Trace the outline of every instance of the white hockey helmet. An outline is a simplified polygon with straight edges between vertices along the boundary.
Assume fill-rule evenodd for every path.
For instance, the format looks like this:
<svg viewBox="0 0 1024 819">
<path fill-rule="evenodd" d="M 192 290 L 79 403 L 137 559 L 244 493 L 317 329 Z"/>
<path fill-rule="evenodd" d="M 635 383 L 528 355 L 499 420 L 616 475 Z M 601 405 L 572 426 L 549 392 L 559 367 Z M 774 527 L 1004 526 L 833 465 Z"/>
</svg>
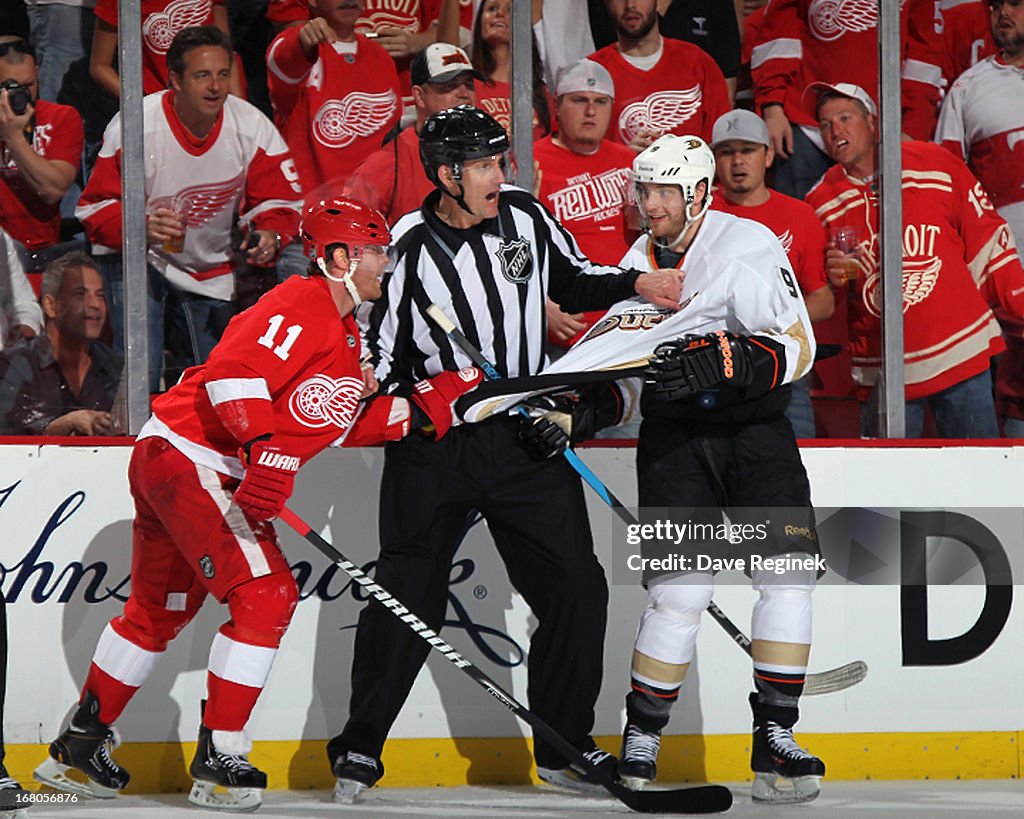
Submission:
<svg viewBox="0 0 1024 819">
<path fill-rule="evenodd" d="M 660 137 L 634 159 L 632 175 L 641 212 L 645 218 L 639 187 L 640 183 L 647 183 L 678 186 L 681 190 L 686 206 L 686 221 L 680 233 L 681 237 L 693 222 L 701 218 L 709 208 L 712 200 L 711 187 L 716 171 L 716 162 L 713 152 L 701 138 L 692 135 L 682 136 L 667 134 Z M 690 207 L 695 201 L 697 185 L 705 181 L 705 194 L 698 213 L 691 216 Z M 679 238 L 675 238 L 670 244 L 674 244 Z"/>
</svg>

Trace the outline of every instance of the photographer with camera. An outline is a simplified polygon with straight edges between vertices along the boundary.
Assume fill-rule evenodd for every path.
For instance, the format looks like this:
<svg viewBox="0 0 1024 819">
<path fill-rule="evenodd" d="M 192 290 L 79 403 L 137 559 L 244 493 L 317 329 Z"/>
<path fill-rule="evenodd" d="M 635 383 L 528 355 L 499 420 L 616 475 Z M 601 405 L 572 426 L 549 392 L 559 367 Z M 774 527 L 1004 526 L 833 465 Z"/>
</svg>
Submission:
<svg viewBox="0 0 1024 819">
<path fill-rule="evenodd" d="M 0 35 L 0 227 L 16 242 L 26 272 L 40 271 L 52 257 L 46 251 L 59 242 L 61 200 L 74 181 L 80 165 L 83 142 L 82 118 L 74 108 L 39 99 L 36 57 L 31 44 L 18 36 Z"/>
</svg>

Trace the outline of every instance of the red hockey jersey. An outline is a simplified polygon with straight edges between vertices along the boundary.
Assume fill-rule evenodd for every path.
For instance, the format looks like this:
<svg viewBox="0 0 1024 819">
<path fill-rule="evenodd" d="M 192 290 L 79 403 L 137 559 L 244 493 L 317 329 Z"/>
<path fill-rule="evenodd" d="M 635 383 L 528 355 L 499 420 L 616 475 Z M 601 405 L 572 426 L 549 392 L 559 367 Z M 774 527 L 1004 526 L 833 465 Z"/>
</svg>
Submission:
<svg viewBox="0 0 1024 819">
<path fill-rule="evenodd" d="M 157 93 L 168 88 L 168 76 L 166 58 L 167 51 L 176 34 L 185 27 L 212 25 L 214 21 L 214 5 L 226 6 L 226 0 L 147 0 L 142 0 L 143 94 Z M 96 17 L 114 28 L 118 27 L 118 0 L 98 0 L 94 10 Z"/>
<path fill-rule="evenodd" d="M 256 228 L 278 232 L 283 247 L 298 234 L 301 191 L 289 149 L 273 125 L 255 106 L 229 94 L 216 125 L 206 137 L 198 139 L 183 126 L 173 109 L 172 92 L 166 91 L 143 98 L 145 196 L 147 209 L 187 205 L 185 247 L 182 253 L 165 253 L 160 245 L 149 246 L 148 261 L 177 287 L 201 295 L 226 300 L 233 296 L 236 253 L 229 241 L 237 210 L 240 226 L 252 221 Z M 108 124 L 99 156 L 76 210 L 89 240 L 103 252 L 119 252 L 122 241 L 121 152 L 120 113 Z"/>
<path fill-rule="evenodd" d="M 769 200 L 760 205 L 750 207 L 733 204 L 726 199 L 721 189 L 713 191 L 712 209 L 754 220 L 768 227 L 778 238 L 789 259 L 801 290 L 805 295 L 829 284 L 824 268 L 825 231 L 813 208 L 805 202 L 775 191 L 771 191 Z"/>
<path fill-rule="evenodd" d="M 686 42 L 663 38 L 663 53 L 658 62 L 648 71 L 639 70 L 624 58 L 615 43 L 599 50 L 587 58 L 605 66 L 613 78 L 615 93 L 612 120 L 607 137 L 628 144 L 641 132 L 653 131 L 659 134 L 696 135 L 709 141 L 713 123 L 731 108 L 724 76 L 713 59 L 702 48 Z"/>
<path fill-rule="evenodd" d="M 382 145 L 385 136 L 399 120 L 401 113 L 401 97 L 394 62 L 383 48 L 360 35 L 356 36 L 354 52 L 345 51 L 346 43 L 320 44 L 316 62 L 310 63 L 303 54 L 299 42 L 299 27 L 282 31 L 267 50 L 268 84 L 277 124 L 293 153 L 304 190 L 308 193 L 328 182 L 342 184 L 362 161 Z"/>
<path fill-rule="evenodd" d="M 329 445 L 360 445 L 383 442 L 386 431 L 396 438 L 408 432 L 408 425 L 388 424 L 394 399 L 386 396 L 365 404 L 359 401 L 364 388 L 360 365 L 361 344 L 357 325 L 351 314 L 341 319 L 324 278 L 292 276 L 269 292 L 252 307 L 232 319 L 206 363 L 187 370 L 177 385 L 153 401 L 153 414 L 137 437 L 158 436 L 166 439 L 194 462 L 240 479 L 244 471 L 237 454 L 241 444 L 268 433 L 283 450 L 305 462 Z"/>
<path fill-rule="evenodd" d="M 13 238 L 32 250 L 44 248 L 58 243 L 61 218 L 60 202 L 48 203 L 38 196 L 19 171 L 4 142 L 0 139 L 0 227 Z M 80 166 L 84 138 L 82 118 L 74 108 L 38 99 L 34 106 L 34 127 L 32 141 L 34 152 L 48 160 L 60 160 L 71 164 L 77 172 Z"/>
<path fill-rule="evenodd" d="M 906 398 L 910 400 L 933 394 L 988 369 L 990 357 L 1005 348 L 992 307 L 999 308 L 1019 320 L 1024 316 L 1024 275 L 1009 228 L 992 207 L 982 187 L 960 160 L 938 145 L 906 141 L 902 144 L 903 236 L 903 292 Z M 881 360 L 881 304 L 878 235 L 878 199 L 870 184 L 849 178 L 840 165 L 833 166 L 806 197 L 826 226 L 850 224 L 860 227 L 864 235 L 862 272 L 849 306 L 853 378 L 866 392 L 875 382 Z"/>
<path fill-rule="evenodd" d="M 789 121 L 800 125 L 817 126 L 801 107 L 801 96 L 806 86 L 815 81 L 856 83 L 878 100 L 878 2 L 872 0 L 773 0 L 765 9 L 765 17 L 752 51 L 751 65 L 756 111 L 760 113 L 768 103 L 781 103 Z M 899 0 L 901 11 L 901 57 L 913 61 L 914 70 L 903 78 L 904 108 L 912 105 L 935 108 L 940 92 L 939 71 L 933 49 L 935 39 L 926 33 L 934 27 L 934 0 Z M 931 134 L 907 131 L 917 138 L 928 139 Z M 912 118 L 903 127 L 912 126 Z"/>
<path fill-rule="evenodd" d="M 355 29 L 357 33 L 372 36 L 384 29 L 391 28 L 401 29 L 413 34 L 424 32 L 434 24 L 439 14 L 441 0 L 364 0 L 363 14 L 357 19 Z M 310 16 L 309 6 L 305 0 L 271 0 L 267 9 L 267 18 L 278 25 L 308 20 Z M 405 104 L 412 105 L 409 72 L 411 56 L 394 60 L 398 74 Z"/>
<path fill-rule="evenodd" d="M 983 0 L 942 0 L 937 17 L 936 32 L 942 36 L 941 63 L 942 72 L 948 88 L 965 70 L 997 52 L 991 33 L 988 3 Z"/>
</svg>

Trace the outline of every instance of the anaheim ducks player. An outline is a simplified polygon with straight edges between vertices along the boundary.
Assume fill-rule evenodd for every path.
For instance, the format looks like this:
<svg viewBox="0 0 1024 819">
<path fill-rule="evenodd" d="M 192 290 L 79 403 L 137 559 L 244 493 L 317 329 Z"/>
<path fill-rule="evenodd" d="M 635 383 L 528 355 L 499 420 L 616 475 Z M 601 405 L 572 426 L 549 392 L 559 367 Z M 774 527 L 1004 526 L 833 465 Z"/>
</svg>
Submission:
<svg viewBox="0 0 1024 819">
<path fill-rule="evenodd" d="M 360 402 L 369 392 L 360 367 L 360 339 L 353 311 L 362 301 L 378 298 L 390 237 L 381 214 L 349 199 L 328 199 L 309 208 L 301 231 L 310 261 L 308 277 L 292 276 L 231 322 L 206 364 L 187 370 L 179 384 L 153 402 L 153 414 L 139 434 L 129 467 L 129 480 L 137 511 L 133 527 L 132 590 L 122 615 L 113 619 L 100 637 L 77 710 L 67 730 L 50 745 L 50 757 L 35 770 L 36 779 L 61 790 L 110 797 L 128 784 L 130 774 L 109 756 L 119 739 L 112 725 L 171 641 L 195 615 L 209 593 L 228 606 L 230 617 L 211 644 L 205 700 L 197 750 L 189 768 L 195 783 L 188 799 L 197 805 L 242 811 L 258 807 L 268 778 L 246 760 L 252 744 L 244 731 L 298 600 L 298 590 L 271 524 L 291 494 L 294 477 L 300 466 L 329 444 L 350 446 L 394 440 L 432 423 L 435 437 L 441 438 L 452 424 L 451 403 L 481 380 L 477 370 L 446 371 L 409 389 L 409 398 L 387 396 Z M 65 775 L 73 767 L 89 777 L 84 786 Z"/>
<path fill-rule="evenodd" d="M 1020 322 L 1024 313 L 1024 275 L 1011 231 L 993 208 L 985 190 L 960 159 L 934 143 L 901 142 L 903 207 L 903 302 L 906 417 L 906 436 L 920 437 L 926 405 L 932 408 L 940 437 L 998 437 L 990 371 L 991 358 L 1006 349 L 997 318 Z M 859 85 L 815 83 L 804 89 L 805 112 L 816 117 L 827 152 L 837 162 L 805 197 L 826 226 L 856 225 L 864 236 L 857 259 L 861 269 L 848 307 L 853 374 L 862 394 L 862 433 L 874 434 L 878 413 L 872 409 L 881 359 L 881 279 L 878 238 L 878 149 L 875 101 Z M 834 284 L 841 282 L 843 255 L 834 248 L 826 251 L 826 271 Z"/>
<path fill-rule="evenodd" d="M 641 403 L 643 415 L 637 455 L 640 508 L 687 508 L 689 520 L 720 526 L 726 508 L 731 522 L 772 523 L 753 551 L 763 555 L 790 553 L 807 557 L 818 553 L 808 481 L 785 410 L 791 381 L 804 375 L 814 361 L 815 345 L 805 306 L 786 256 L 776 236 L 761 224 L 709 209 L 716 161 L 709 147 L 698 137 L 665 135 L 653 143 L 633 163 L 636 194 L 647 231 L 627 253 L 621 265 L 650 270 L 677 266 L 684 271 L 682 299 L 688 332 L 657 346 L 647 372 Z M 793 737 L 811 642 L 811 595 L 817 576 L 813 570 L 774 576 L 764 571 L 752 571 L 753 586 L 759 593 L 752 620 L 755 693 L 749 695 L 753 716 L 752 763 L 755 801 L 809 801 L 817 796 L 825 764 L 799 747 Z M 625 784 L 638 789 L 654 778 L 660 738 L 693 656 L 701 616 L 714 594 L 711 572 L 691 572 L 683 575 L 648 577 L 649 602 L 642 615 L 632 661 L 631 689 L 626 698 L 627 721 L 618 771 Z M 676 548 L 692 557 L 716 553 L 712 543 L 696 540 Z M 732 554 L 750 558 L 749 544 L 735 544 Z M 779 786 L 783 777 L 793 781 L 788 789 Z"/>
</svg>

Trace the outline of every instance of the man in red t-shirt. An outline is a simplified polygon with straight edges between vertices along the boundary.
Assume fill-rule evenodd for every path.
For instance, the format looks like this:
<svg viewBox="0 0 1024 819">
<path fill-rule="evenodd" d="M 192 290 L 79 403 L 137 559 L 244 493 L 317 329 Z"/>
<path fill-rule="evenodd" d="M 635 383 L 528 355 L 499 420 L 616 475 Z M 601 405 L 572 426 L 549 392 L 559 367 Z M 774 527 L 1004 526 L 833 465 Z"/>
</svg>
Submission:
<svg viewBox="0 0 1024 819">
<path fill-rule="evenodd" d="M 604 0 L 616 28 L 619 41 L 597 51 L 588 58 L 605 66 L 613 78 L 617 92 L 613 111 L 610 138 L 618 140 L 640 153 L 656 139 L 663 134 L 696 135 L 707 141 L 716 118 L 731 109 L 725 78 L 713 59 L 700 47 L 682 41 L 663 38 L 658 29 L 656 0 Z"/>
<path fill-rule="evenodd" d="M 827 320 L 833 314 L 834 298 L 824 270 L 825 233 L 822 224 L 812 208 L 804 202 L 767 188 L 764 174 L 775 158 L 767 125 L 757 114 L 744 110 L 734 110 L 720 117 L 714 125 L 711 145 L 716 158 L 718 187 L 712 202 L 713 209 L 756 221 L 768 227 L 778 238 L 786 253 L 804 299 L 809 318 L 813 322 Z M 791 401 L 786 413 L 798 438 L 815 438 L 815 426 L 807 376 L 792 383 Z"/>
<path fill-rule="evenodd" d="M 12 89 L 0 90 L 0 226 L 16 243 L 26 272 L 41 270 L 50 259 L 42 253 L 59 242 L 60 202 L 74 181 L 79 169 L 84 137 L 82 119 L 74 108 L 39 99 L 36 59 L 30 43 L 18 37 L 0 35 L 0 83 L 15 82 L 28 91 L 28 100 L 17 99 L 23 95 Z"/>
<path fill-rule="evenodd" d="M 416 111 L 415 127 L 404 128 L 400 134 L 366 159 L 350 176 L 344 188 L 344 194 L 378 209 L 392 225 L 404 213 L 418 209 L 435 186 L 426 176 L 420 156 L 418 135 L 425 119 L 433 114 L 463 104 L 476 105 L 475 79 L 483 79 L 462 49 L 451 44 L 438 42 L 430 45 L 417 54 L 411 65 L 412 92 Z"/>
<path fill-rule="evenodd" d="M 534 142 L 534 159 L 538 166 L 538 198 L 573 236 L 585 256 L 601 264 L 616 265 L 629 248 L 626 232 L 625 215 L 629 174 L 635 154 L 628 147 L 606 139 L 615 98 L 614 84 L 608 70 L 600 64 L 584 59 L 563 68 L 556 81 L 558 133 Z M 603 314 L 604 310 L 570 315 L 563 312 L 549 299 L 547 304 L 548 338 L 552 344 L 567 349 Z"/>
</svg>

